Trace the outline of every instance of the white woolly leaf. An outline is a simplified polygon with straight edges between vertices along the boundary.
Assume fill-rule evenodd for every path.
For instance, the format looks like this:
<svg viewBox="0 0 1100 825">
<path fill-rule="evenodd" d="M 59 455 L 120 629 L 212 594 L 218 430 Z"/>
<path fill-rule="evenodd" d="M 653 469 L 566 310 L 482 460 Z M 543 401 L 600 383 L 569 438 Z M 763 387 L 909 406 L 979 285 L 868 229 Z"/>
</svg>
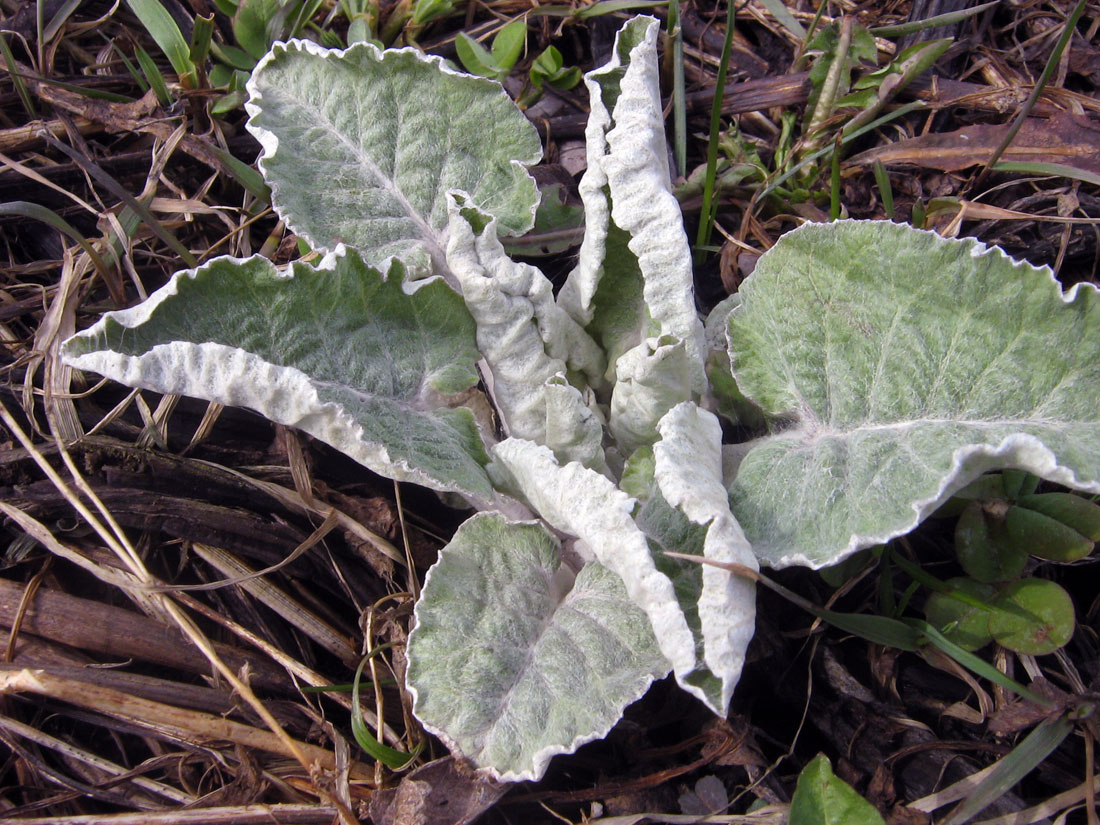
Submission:
<svg viewBox="0 0 1100 825">
<path fill-rule="evenodd" d="M 524 497 L 551 526 L 581 540 L 599 562 L 620 576 L 633 603 L 644 609 L 663 655 L 668 659 L 680 685 L 722 714 L 741 664 L 732 659 L 714 660 L 718 677 L 703 660 L 708 654 L 700 643 L 697 602 L 702 589 L 702 571 L 696 563 L 671 560 L 660 551 L 670 549 L 692 552 L 705 541 L 670 539 L 661 546 L 652 546 L 634 516 L 639 503 L 603 476 L 576 463 L 560 465 L 548 448 L 515 438 L 503 441 L 493 449 L 494 464 L 490 468 L 499 482 Z M 723 606 L 707 615 L 722 613 L 723 626 L 712 629 L 715 636 L 726 634 L 734 646 L 739 645 L 746 628 L 751 627 L 753 612 L 750 587 L 748 601 L 738 600 L 733 611 Z M 727 550 L 716 546 L 711 550 L 716 558 L 726 556 Z M 690 524 L 685 532 L 678 523 L 668 531 L 692 533 Z M 725 583 L 708 587 L 708 595 L 726 587 Z M 727 542 L 727 536 L 715 533 L 715 542 Z M 643 518 L 643 507 L 636 512 Z"/>
<path fill-rule="evenodd" d="M 587 374 L 592 381 L 601 381 L 603 354 L 584 330 L 554 302 L 551 282 L 535 267 L 510 260 L 497 237 L 496 220 L 471 206 L 464 195 L 454 194 L 451 198 L 452 215 L 446 257 L 477 326 L 477 342 L 491 373 L 492 392 L 509 434 L 547 444 L 548 428 L 555 428 L 557 440 L 572 443 L 582 439 L 582 419 L 592 417 L 576 393 L 575 410 L 564 420 L 549 420 L 564 411 L 560 396 L 551 411 L 547 405 L 546 384 L 568 373 Z"/>
<path fill-rule="evenodd" d="M 653 446 L 655 484 L 662 498 L 694 524 L 706 528 L 702 544 L 689 552 L 718 562 L 735 562 L 755 570 L 758 564 L 740 526 L 730 511 L 722 476 L 721 427 L 715 416 L 689 401 L 673 408 L 659 423 L 661 439 Z M 714 566 L 704 565 L 701 570 L 701 585 L 697 597 L 698 629 L 696 633 L 703 656 L 696 668 L 712 675 L 714 682 L 697 681 L 708 687 L 706 701 L 720 716 L 725 714 L 745 661 L 745 653 L 755 627 L 755 586 L 750 580 Z"/>
<path fill-rule="evenodd" d="M 318 248 L 331 249 L 340 243 L 360 249 L 368 262 L 377 265 L 390 255 L 403 256 L 411 266 L 431 266 L 444 275 L 445 230 L 448 222 L 447 192 L 460 190 L 497 219 L 508 234 L 520 234 L 531 227 L 538 198 L 537 187 L 525 168 L 541 158 L 541 146 L 536 131 L 496 82 L 455 72 L 439 57 L 429 57 L 411 48 L 380 50 L 370 43 L 355 43 L 344 51 L 324 49 L 309 41 L 277 42 L 258 64 L 248 84 L 248 128 L 264 147 L 259 166 L 272 188 L 272 202 L 288 227 Z"/>
<path fill-rule="evenodd" d="M 1100 493 L 1100 304 L 1096 288 L 1081 284 L 1064 294 L 1048 269 L 1037 269 L 972 240 L 955 241 L 886 221 L 809 224 L 784 236 L 759 262 L 740 290 L 742 305 L 729 316 L 730 357 L 740 389 L 769 413 L 792 423 L 769 437 L 740 447 L 741 461 L 729 490 L 731 506 L 762 563 L 828 565 L 857 550 L 906 533 L 954 493 L 989 469 L 1018 468 L 1078 490 Z"/>
<path fill-rule="evenodd" d="M 253 409 L 274 421 L 301 428 L 383 475 L 488 501 L 494 494 L 483 466 L 488 460 L 472 411 L 458 404 L 477 382 L 474 324 L 460 297 L 439 278 L 409 283 L 402 265 L 394 260 L 386 273 L 364 264 L 356 253 L 339 248 L 315 268 L 298 262 L 282 273 L 267 258 L 218 258 L 194 270 L 181 271 L 139 307 L 106 314 L 92 327 L 67 341 L 62 352 L 67 364 L 102 374 L 126 385 L 192 396 Z"/>
<path fill-rule="evenodd" d="M 620 356 L 653 337 L 670 336 L 684 341 L 691 364 L 688 379 L 696 395 L 705 391 L 703 330 L 694 305 L 691 255 L 679 205 L 671 191 L 656 55 L 658 21 L 641 16 L 627 23 L 619 32 L 611 62 L 585 76 L 592 106 L 586 133 L 588 168 L 580 186 L 587 221 L 578 265 L 563 288 L 558 300 L 583 324 L 608 354 L 610 372 Z"/>
<path fill-rule="evenodd" d="M 594 561 L 575 575 L 561 563 L 558 540 L 539 522 L 510 522 L 495 512 L 476 515 L 461 526 L 427 575 L 408 646 L 408 682 L 416 714 L 425 727 L 494 776 L 507 781 L 540 779 L 552 755 L 571 752 L 584 743 L 604 736 L 618 720 L 626 706 L 641 696 L 653 680 L 665 676 L 669 667 L 657 647 L 645 615 L 630 600 L 619 577 Z"/>
</svg>

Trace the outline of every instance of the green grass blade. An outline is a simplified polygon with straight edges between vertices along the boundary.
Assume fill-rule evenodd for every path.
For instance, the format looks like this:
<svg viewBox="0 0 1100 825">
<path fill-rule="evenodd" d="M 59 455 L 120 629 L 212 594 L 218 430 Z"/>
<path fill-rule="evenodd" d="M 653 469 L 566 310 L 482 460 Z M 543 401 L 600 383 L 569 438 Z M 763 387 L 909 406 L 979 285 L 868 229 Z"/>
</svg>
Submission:
<svg viewBox="0 0 1100 825">
<path fill-rule="evenodd" d="M 214 152 L 237 181 L 241 185 L 258 199 L 266 203 L 270 201 L 270 189 L 259 172 L 252 166 L 241 161 L 227 151 L 214 146 Z"/>
<path fill-rule="evenodd" d="M 171 105 L 173 101 L 165 80 L 155 62 L 145 49 L 139 45 L 135 45 L 135 55 L 144 76 L 148 84 L 154 91 L 161 106 L 167 107 Z"/>
<path fill-rule="evenodd" d="M 880 195 L 885 215 L 887 219 L 892 220 L 894 216 L 894 202 L 892 188 L 886 168 L 881 161 L 877 160 L 873 167 L 873 172 Z"/>
<path fill-rule="evenodd" d="M 66 0 L 43 30 L 43 42 L 47 43 L 53 40 L 75 10 L 79 7 L 81 0 Z"/>
<path fill-rule="evenodd" d="M 12 79 L 13 85 L 31 121 L 37 119 L 37 113 L 22 77 L 17 71 L 17 63 L 8 43 L 6 34 L 0 33 L 0 53 L 3 57 L 8 72 Z"/>
<path fill-rule="evenodd" d="M 832 153 L 830 164 L 830 210 L 829 217 L 830 221 L 835 221 L 839 219 L 841 214 L 841 208 L 840 193 L 841 187 L 840 164 L 840 155 L 839 148 Z"/>
<path fill-rule="evenodd" d="M 1002 758 L 960 805 L 940 825 L 963 825 L 1018 783 L 1060 745 L 1073 730 L 1074 723 L 1064 716 L 1040 724 L 1027 735 L 1012 751 Z"/>
<path fill-rule="evenodd" d="M 683 179 L 687 174 L 686 164 L 687 140 L 685 87 L 683 48 L 683 35 L 680 20 L 680 0 L 670 0 L 668 15 L 668 32 L 670 40 L 673 82 L 673 151 L 677 174 Z"/>
<path fill-rule="evenodd" d="M 821 608 L 794 592 L 754 570 L 738 563 L 720 562 L 702 557 L 665 550 L 666 556 L 720 568 L 750 579 L 780 595 L 806 611 L 836 627 L 872 642 L 908 651 L 918 650 L 919 633 L 905 622 L 877 615 L 842 613 Z"/>
<path fill-rule="evenodd" d="M 887 38 L 898 37 L 908 34 L 939 27 L 953 25 L 992 8 L 998 4 L 999 0 L 990 1 L 970 8 L 938 15 L 921 20 L 908 22 L 900 24 L 876 27 L 869 29 L 872 35 Z"/>
<path fill-rule="evenodd" d="M 727 8 L 726 31 L 718 69 L 712 106 L 703 194 L 696 243 L 696 263 L 700 263 L 702 251 L 710 242 L 716 210 L 715 195 L 718 144 L 721 116 L 721 110 L 726 78 L 732 50 L 732 42 L 735 23 L 736 3 L 728 3 Z"/>
<path fill-rule="evenodd" d="M 27 72 L 12 72 L 12 76 L 32 80 L 37 83 L 52 86 L 79 94 L 90 99 L 95 99 L 118 103 L 131 103 L 135 102 L 133 98 L 104 90 L 90 88 L 76 84 L 69 83 Z"/>
<path fill-rule="evenodd" d="M 109 285 L 116 280 L 102 258 L 80 232 L 63 218 L 47 208 L 35 203 L 20 201 L 0 203 L 0 215 L 13 215 L 40 221 L 63 233 L 79 245 L 82 250 L 86 253 L 105 283 Z"/>
<path fill-rule="evenodd" d="M 641 8 L 650 8 L 668 5 L 669 0 L 603 0 L 569 15 L 581 20 L 593 17 L 600 16 L 617 12 Z"/>
<path fill-rule="evenodd" d="M 158 0 L 126 0 L 128 5 L 168 59 L 182 84 L 188 88 L 193 88 L 196 80 L 195 65 L 190 56 L 190 46 L 172 17 Z"/>
<path fill-rule="evenodd" d="M 994 164 L 992 168 L 994 172 L 1007 172 L 1046 176 L 1059 176 L 1084 182 L 1094 185 L 1100 186 L 1100 175 L 1089 171 L 1065 164 L 1045 162 L 1001 161 Z"/>
<path fill-rule="evenodd" d="M 1010 678 L 993 666 L 976 655 L 964 649 L 952 642 L 930 624 L 924 621 L 910 618 L 904 620 L 906 624 L 913 628 L 927 641 L 961 665 L 980 677 L 984 678 L 1045 708 L 1051 707 L 1050 701 Z"/>
<path fill-rule="evenodd" d="M 146 206 L 138 200 L 105 171 L 75 150 L 47 133 L 46 139 L 49 144 L 66 155 L 137 214 L 153 233 L 178 254 L 187 267 L 194 268 L 197 264 L 196 259 L 169 230 L 165 228 Z"/>
<path fill-rule="evenodd" d="M 1061 35 L 1050 55 L 1044 68 L 1030 95 L 1017 114 L 1001 143 L 989 158 L 974 184 L 975 189 L 981 185 L 1015 137 L 1034 107 L 1043 90 L 1061 61 L 1062 56 L 1073 34 L 1087 4 L 1086 0 L 1079 0 L 1066 22 Z"/>
<path fill-rule="evenodd" d="M 782 25 L 796 37 L 804 40 L 807 34 L 806 30 L 787 8 L 783 0 L 761 0 L 761 3 L 770 14 Z"/>
<path fill-rule="evenodd" d="M 371 756 L 393 770 L 402 769 L 412 762 L 422 750 L 423 744 L 411 753 L 399 751 L 378 741 L 364 723 L 360 702 L 360 683 L 364 667 L 375 651 L 373 651 L 361 660 L 355 674 L 352 690 L 352 713 L 351 722 L 353 734 L 358 744 Z"/>
</svg>

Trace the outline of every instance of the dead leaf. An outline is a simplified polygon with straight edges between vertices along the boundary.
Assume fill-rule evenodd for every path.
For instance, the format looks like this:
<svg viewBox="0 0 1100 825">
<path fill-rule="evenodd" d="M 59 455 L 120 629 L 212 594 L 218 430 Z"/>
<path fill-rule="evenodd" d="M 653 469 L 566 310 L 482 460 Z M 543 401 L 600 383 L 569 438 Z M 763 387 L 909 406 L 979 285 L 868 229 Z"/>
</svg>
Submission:
<svg viewBox="0 0 1100 825">
<path fill-rule="evenodd" d="M 405 776 L 397 787 L 377 791 L 372 795 L 369 808 L 370 820 L 380 825 L 466 825 L 476 819 L 504 795 L 510 785 L 494 781 L 476 773 L 450 756 L 423 765 Z"/>
<path fill-rule="evenodd" d="M 932 134 L 890 143 L 856 155 L 846 161 L 845 166 L 865 166 L 880 161 L 885 164 L 908 164 L 950 172 L 985 163 L 1002 141 L 1009 128 L 1007 124 L 981 124 L 946 133 Z M 1100 126 L 1087 118 L 1063 112 L 1049 118 L 1028 118 L 1002 157 L 1002 161 L 1025 162 L 1053 162 L 1065 164 L 1086 171 L 1100 174 Z"/>
</svg>

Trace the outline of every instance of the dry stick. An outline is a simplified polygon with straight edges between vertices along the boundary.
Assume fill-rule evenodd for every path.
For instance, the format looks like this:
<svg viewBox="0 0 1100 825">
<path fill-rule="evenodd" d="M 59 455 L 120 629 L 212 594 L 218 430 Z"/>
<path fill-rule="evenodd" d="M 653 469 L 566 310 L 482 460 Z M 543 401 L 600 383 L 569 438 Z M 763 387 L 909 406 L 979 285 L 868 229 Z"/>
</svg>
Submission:
<svg viewBox="0 0 1100 825">
<path fill-rule="evenodd" d="M 186 810 L 159 812 L 144 811 L 135 813 L 104 815 L 97 814 L 66 817 L 18 818 L 19 825 L 329 825 L 337 812 L 335 808 L 323 805 L 285 804 L 253 804 L 238 806 L 214 807 Z"/>
<path fill-rule="evenodd" d="M 20 736 L 39 745 L 56 751 L 71 759 L 87 764 L 117 778 L 132 774 L 131 770 L 87 751 L 83 750 L 9 717 L 0 715 L 0 727 Z M 193 804 L 197 798 L 176 788 L 139 775 L 130 775 L 128 781 L 144 790 L 183 805 Z"/>
<path fill-rule="evenodd" d="M 220 624 L 228 630 L 266 654 L 295 677 L 313 687 L 323 687 L 331 684 L 331 680 L 305 666 L 243 626 L 221 615 L 207 605 L 183 593 L 174 593 L 175 598 L 187 607 L 214 622 Z M 328 692 L 327 696 L 350 712 L 352 705 L 349 694 L 340 692 Z M 396 745 L 402 738 L 387 724 L 384 728 L 386 741 Z M 363 715 L 371 725 L 378 725 L 372 711 L 364 710 Z"/>
<path fill-rule="evenodd" d="M 986 163 L 973 185 L 977 189 L 986 179 L 999 159 L 1007 149 L 1033 109 L 1060 60 L 1062 54 L 1076 29 L 1076 25 L 1086 7 L 1086 0 L 1079 0 L 1066 23 L 1062 34 L 1030 95 L 1021 108 L 1002 141 Z"/>
<path fill-rule="evenodd" d="M 102 539 L 144 584 L 155 584 L 143 563 L 120 527 L 95 493 L 80 475 L 67 450 L 58 441 L 57 448 L 78 487 L 92 501 L 111 527 L 111 532 L 94 516 L 41 454 L 2 402 L 0 402 L 0 417 L 59 491 Z M 306 755 L 299 743 L 288 734 L 246 683 L 237 676 L 219 657 L 209 641 L 188 615 L 174 602 L 158 594 L 152 594 L 162 611 L 168 615 L 232 687 L 253 709 L 294 758 L 298 761 L 307 772 L 311 772 L 312 762 Z M 341 818 L 350 825 L 354 825 L 356 819 L 326 791 L 315 783 L 318 792 L 332 801 L 340 811 Z"/>
</svg>

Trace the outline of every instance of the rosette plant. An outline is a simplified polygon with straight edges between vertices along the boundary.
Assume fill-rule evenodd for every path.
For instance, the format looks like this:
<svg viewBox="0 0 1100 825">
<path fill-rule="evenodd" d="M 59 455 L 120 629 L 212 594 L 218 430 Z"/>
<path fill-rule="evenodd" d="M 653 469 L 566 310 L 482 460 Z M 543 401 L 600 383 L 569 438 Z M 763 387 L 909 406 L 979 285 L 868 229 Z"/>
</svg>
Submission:
<svg viewBox="0 0 1100 825">
<path fill-rule="evenodd" d="M 701 320 L 694 297 L 690 249 L 670 183 L 656 59 L 658 21 L 640 16 L 622 27 L 609 63 L 589 74 L 588 168 L 580 185 L 587 225 L 577 265 L 557 294 L 538 268 L 510 259 L 500 240 L 531 228 L 540 194 L 528 170 L 542 155 L 536 132 L 496 82 L 459 73 L 441 58 L 360 43 L 338 52 L 304 41 L 275 44 L 250 77 L 247 126 L 264 147 L 259 164 L 285 225 L 324 256 L 278 268 L 264 257 L 220 258 L 179 274 L 141 305 L 105 316 L 65 345 L 66 362 L 134 386 L 248 407 L 332 445 L 376 473 L 461 497 L 473 510 L 426 576 L 408 645 L 408 687 L 422 725 L 481 768 L 504 780 L 537 779 L 552 756 L 604 735 L 653 680 L 668 675 L 719 715 L 727 712 L 754 626 L 754 584 L 724 569 L 666 555 L 667 551 L 746 566 L 829 565 L 860 549 L 903 534 L 988 469 L 1016 467 L 1076 489 L 1100 492 L 1100 343 L 1096 289 L 1084 285 L 1063 293 L 1050 272 L 1013 261 L 1000 251 L 885 222 L 803 225 L 765 254 L 740 291 Z M 747 400 L 759 406 L 771 430 L 748 443 L 724 445 L 722 422 Z"/>
</svg>

